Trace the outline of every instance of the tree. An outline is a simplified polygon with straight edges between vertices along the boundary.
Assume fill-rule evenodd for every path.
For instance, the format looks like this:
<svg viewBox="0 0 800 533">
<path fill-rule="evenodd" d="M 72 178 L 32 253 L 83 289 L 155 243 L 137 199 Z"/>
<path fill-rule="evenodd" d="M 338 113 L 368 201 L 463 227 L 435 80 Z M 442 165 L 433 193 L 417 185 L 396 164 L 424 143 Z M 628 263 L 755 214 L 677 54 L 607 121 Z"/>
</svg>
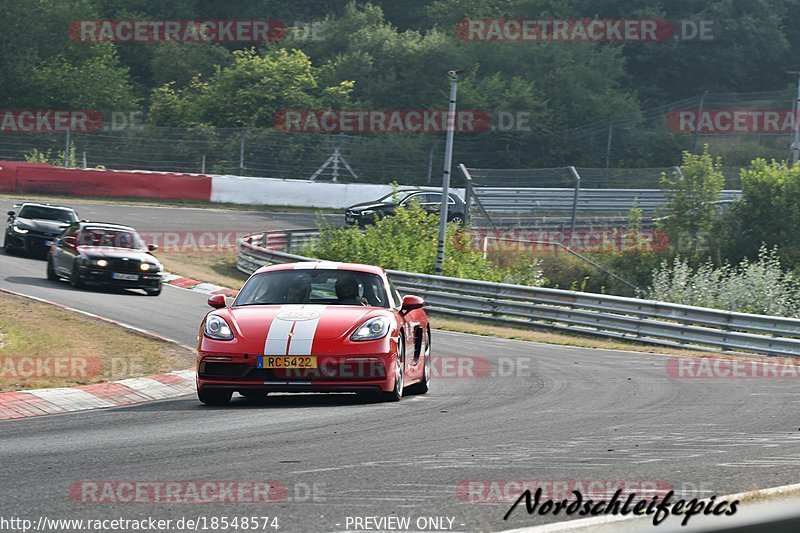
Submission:
<svg viewBox="0 0 800 533">
<path fill-rule="evenodd" d="M 178 88 L 173 84 L 165 85 L 153 91 L 150 121 L 154 125 L 185 126 L 205 124 L 221 127 L 272 127 L 275 114 L 279 111 L 295 108 L 311 108 L 340 106 L 346 103 L 353 86 L 352 82 L 344 81 L 335 85 L 319 87 L 318 78 L 320 69 L 313 67 L 309 58 L 300 50 L 275 49 L 260 53 L 252 49 L 233 52 L 233 64 L 223 67 L 217 67 L 213 75 L 205 82 L 201 76 L 196 76 L 186 88 Z"/>
<path fill-rule="evenodd" d="M 684 252 L 687 258 L 695 262 L 710 254 L 706 246 L 719 218 L 719 207 L 717 203 L 724 185 L 724 176 L 721 170 L 721 161 L 713 158 L 709 151 L 705 145 L 702 154 L 693 154 L 687 151 L 683 152 L 682 165 L 670 175 L 662 174 L 661 185 L 667 196 L 666 209 L 669 214 L 660 223 L 661 229 L 667 233 L 671 241 L 676 244 L 679 252 Z"/>
<path fill-rule="evenodd" d="M 763 244 L 771 247 L 777 246 L 782 261 L 786 266 L 797 267 L 800 263 L 800 235 L 797 231 L 800 220 L 800 165 L 790 166 L 785 162 L 771 161 L 756 159 L 751 164 L 750 169 L 742 169 L 742 199 L 733 206 L 731 214 L 730 235 L 729 239 L 730 255 L 737 259 L 743 257 L 755 258 Z"/>
</svg>

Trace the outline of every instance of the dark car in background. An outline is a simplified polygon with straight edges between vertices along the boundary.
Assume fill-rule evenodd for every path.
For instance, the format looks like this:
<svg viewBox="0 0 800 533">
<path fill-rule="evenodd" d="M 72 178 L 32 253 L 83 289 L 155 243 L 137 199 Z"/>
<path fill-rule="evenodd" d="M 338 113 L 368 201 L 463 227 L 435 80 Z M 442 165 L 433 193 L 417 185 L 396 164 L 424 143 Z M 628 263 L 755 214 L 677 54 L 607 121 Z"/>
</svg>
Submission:
<svg viewBox="0 0 800 533">
<path fill-rule="evenodd" d="M 47 278 L 51 280 L 66 278 L 74 288 L 81 288 L 87 285 L 102 286 L 125 289 L 141 289 L 151 296 L 156 296 L 161 293 L 162 285 L 163 267 L 152 254 L 158 247 L 146 244 L 136 231 L 128 226 L 106 223 L 81 221 L 70 225 L 52 246 L 47 262 Z"/>
<path fill-rule="evenodd" d="M 62 233 L 65 228 L 79 220 L 77 212 L 68 207 L 37 203 L 28 202 L 14 205 L 14 210 L 8 211 L 8 217 L 5 231 L 4 244 L 5 253 L 21 252 L 33 255 L 45 256 L 58 235 Z"/>
<path fill-rule="evenodd" d="M 425 210 L 432 213 L 440 213 L 442 193 L 434 190 L 408 189 L 402 189 L 391 193 L 375 201 L 362 203 L 348 207 L 345 213 L 345 222 L 350 225 L 365 226 L 385 217 L 393 215 L 399 206 L 405 206 L 415 201 Z M 453 192 L 449 193 L 448 222 L 462 223 L 465 219 L 465 202 L 459 195 Z"/>
</svg>

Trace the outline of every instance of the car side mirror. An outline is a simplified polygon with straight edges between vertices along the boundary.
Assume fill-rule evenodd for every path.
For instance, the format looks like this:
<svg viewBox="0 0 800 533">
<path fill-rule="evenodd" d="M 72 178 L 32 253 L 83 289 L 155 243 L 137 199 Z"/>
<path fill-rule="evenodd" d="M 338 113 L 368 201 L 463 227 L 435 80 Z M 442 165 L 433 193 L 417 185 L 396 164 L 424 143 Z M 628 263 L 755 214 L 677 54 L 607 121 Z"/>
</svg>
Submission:
<svg viewBox="0 0 800 533">
<path fill-rule="evenodd" d="M 147 247 L 149 252 L 157 251 L 159 248 L 159 246 L 155 244 L 148 244 L 148 246 Z"/>
<path fill-rule="evenodd" d="M 425 303 L 423 299 L 417 296 L 411 295 L 407 295 L 403 297 L 401 308 L 401 313 L 406 314 L 413 310 L 418 309 L 424 307 Z"/>
<path fill-rule="evenodd" d="M 7 212 L 8 215 L 12 217 L 15 216 L 15 211 L 11 210 Z"/>
<path fill-rule="evenodd" d="M 221 308 L 226 307 L 227 304 L 225 295 L 221 294 L 214 294 L 209 297 L 207 302 L 210 307 L 217 309 Z"/>
</svg>

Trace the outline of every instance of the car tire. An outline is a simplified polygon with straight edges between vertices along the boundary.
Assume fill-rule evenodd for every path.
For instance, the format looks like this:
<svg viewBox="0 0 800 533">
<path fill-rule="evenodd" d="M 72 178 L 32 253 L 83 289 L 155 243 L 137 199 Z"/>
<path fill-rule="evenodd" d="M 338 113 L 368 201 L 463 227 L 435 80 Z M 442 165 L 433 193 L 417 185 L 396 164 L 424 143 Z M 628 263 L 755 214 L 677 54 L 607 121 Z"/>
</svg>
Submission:
<svg viewBox="0 0 800 533">
<path fill-rule="evenodd" d="M 76 289 L 80 289 L 84 287 L 84 283 L 80 280 L 79 273 L 78 267 L 74 265 L 69 279 L 70 286 Z"/>
<path fill-rule="evenodd" d="M 391 402 L 396 402 L 401 400 L 404 392 L 404 382 L 405 378 L 404 371 L 405 354 L 406 350 L 404 337 L 401 334 L 396 358 L 394 387 L 392 391 L 384 393 L 383 397 L 384 401 Z"/>
<path fill-rule="evenodd" d="M 432 373 L 432 365 L 430 345 L 430 337 L 429 330 L 424 333 L 421 349 L 421 356 L 423 359 L 423 377 L 421 381 L 406 388 L 406 394 L 423 395 L 429 392 Z"/>
<path fill-rule="evenodd" d="M 7 234 L 7 232 L 4 238 L 3 249 L 6 255 L 13 255 L 13 249 L 9 242 Z"/>
<path fill-rule="evenodd" d="M 144 289 L 148 297 L 149 296 L 156 296 L 160 295 L 162 290 L 162 286 L 160 284 L 157 289 Z"/>
<path fill-rule="evenodd" d="M 198 398 L 202 404 L 213 406 L 225 406 L 230 402 L 233 391 L 229 390 L 211 389 L 198 389 L 197 392 Z"/>
<path fill-rule="evenodd" d="M 448 221 L 451 223 L 457 224 L 458 225 L 462 225 L 463 223 L 463 218 L 460 216 L 454 216 Z"/>
<path fill-rule="evenodd" d="M 52 262 L 49 258 L 47 261 L 47 266 L 46 271 L 47 279 L 51 281 L 55 281 L 59 280 L 59 277 L 55 271 L 53 267 Z"/>
</svg>

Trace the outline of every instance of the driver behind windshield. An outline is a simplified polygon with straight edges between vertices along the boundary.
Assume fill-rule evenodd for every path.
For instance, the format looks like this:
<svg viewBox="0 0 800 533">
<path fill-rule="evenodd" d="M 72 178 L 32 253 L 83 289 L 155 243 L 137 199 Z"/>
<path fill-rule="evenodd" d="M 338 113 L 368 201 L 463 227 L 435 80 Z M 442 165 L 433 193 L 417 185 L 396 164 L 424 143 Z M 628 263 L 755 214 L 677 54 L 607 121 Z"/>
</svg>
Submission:
<svg viewBox="0 0 800 533">
<path fill-rule="evenodd" d="M 291 284 L 287 290 L 285 298 L 285 303 L 294 304 L 306 303 L 307 298 L 309 291 L 309 287 L 308 283 L 302 280 L 298 280 Z"/>
<path fill-rule="evenodd" d="M 369 303 L 363 298 L 358 296 L 358 284 L 354 276 L 346 276 L 337 280 L 335 286 L 339 305 L 360 305 L 365 306 Z"/>
</svg>

